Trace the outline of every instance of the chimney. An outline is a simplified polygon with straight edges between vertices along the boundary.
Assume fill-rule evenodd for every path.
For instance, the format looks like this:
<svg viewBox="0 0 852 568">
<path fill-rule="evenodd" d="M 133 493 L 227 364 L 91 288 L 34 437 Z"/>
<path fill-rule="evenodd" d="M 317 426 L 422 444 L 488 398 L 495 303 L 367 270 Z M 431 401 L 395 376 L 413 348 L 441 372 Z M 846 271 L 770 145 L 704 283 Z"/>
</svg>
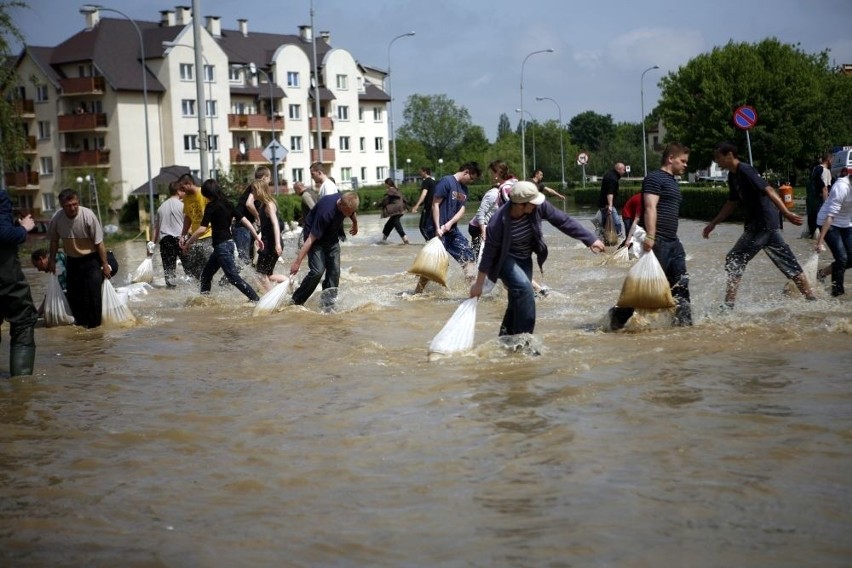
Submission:
<svg viewBox="0 0 852 568">
<path fill-rule="evenodd" d="M 244 38 L 248 36 L 248 20 L 246 19 L 237 19 L 239 30 L 241 34 Z"/>
<path fill-rule="evenodd" d="M 192 17 L 191 11 L 191 7 L 187 6 L 176 6 L 177 20 L 177 25 L 187 25 L 191 23 Z"/>
<path fill-rule="evenodd" d="M 98 23 L 100 18 L 99 9 L 96 7 L 87 8 L 89 7 L 85 7 L 79 11 L 85 16 L 85 20 L 86 30 L 91 30 L 95 28 Z"/>
<path fill-rule="evenodd" d="M 319 35 L 322 40 L 326 43 L 330 43 L 330 31 L 320 31 Z"/>
<path fill-rule="evenodd" d="M 172 10 L 162 10 L 160 12 L 161 18 L 160 23 L 161 27 L 170 27 L 175 26 L 175 12 Z"/>
<path fill-rule="evenodd" d="M 221 24 L 220 17 L 216 16 L 206 16 L 206 29 L 212 36 L 217 38 L 221 36 Z"/>
<path fill-rule="evenodd" d="M 310 42 L 312 39 L 312 29 L 310 25 L 300 25 L 299 28 L 299 35 L 301 40 L 305 42 Z"/>
</svg>

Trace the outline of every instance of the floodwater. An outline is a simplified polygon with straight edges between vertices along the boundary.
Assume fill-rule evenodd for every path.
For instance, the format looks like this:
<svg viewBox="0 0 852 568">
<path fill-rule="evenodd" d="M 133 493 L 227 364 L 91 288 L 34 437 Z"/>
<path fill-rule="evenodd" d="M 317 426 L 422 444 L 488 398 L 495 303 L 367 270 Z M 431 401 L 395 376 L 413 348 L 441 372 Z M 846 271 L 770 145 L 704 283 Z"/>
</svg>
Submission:
<svg viewBox="0 0 852 568">
<path fill-rule="evenodd" d="M 36 376 L 0 380 L 0 564 L 7 566 L 179 567 L 316 566 L 698 566 L 852 566 L 852 300 L 823 297 L 815 303 L 783 296 L 784 278 L 762 253 L 748 266 L 735 312 L 720 316 L 724 255 L 741 232 L 739 225 L 722 225 L 708 241 L 701 238 L 702 223 L 684 221 L 680 231 L 687 251 L 696 326 L 672 330 L 651 316 L 624 333 L 603 333 L 598 324 L 617 298 L 627 265 L 607 265 L 577 242 L 546 227 L 551 253 L 542 280 L 553 292 L 539 301 L 535 345 L 542 355 L 513 350 L 495 338 L 505 305 L 505 291 L 479 302 L 473 351 L 429 361 L 427 345 L 468 294 L 459 266 L 451 264 L 448 289 L 431 284 L 423 297 L 399 296 L 413 289 L 416 278 L 406 273 L 423 242 L 412 214 L 404 218 L 414 245 L 377 244 L 383 220 L 367 215 L 360 219 L 362 234 L 343 245 L 340 311 L 320 314 L 317 292 L 308 304 L 256 319 L 239 291 L 214 285 L 213 296 L 202 301 L 190 283 L 130 298 L 138 323 L 128 327 L 38 329 Z M 118 246 L 119 285 L 145 256 L 143 241 Z M 802 261 L 814 242 L 797 239 L 800 229 L 789 226 L 785 235 Z M 43 276 L 27 269 L 37 299 L 43 293 Z M 279 272 L 287 271 L 296 249 L 290 238 Z M 8 329 L 4 329 L 0 357 L 8 361 Z"/>
</svg>

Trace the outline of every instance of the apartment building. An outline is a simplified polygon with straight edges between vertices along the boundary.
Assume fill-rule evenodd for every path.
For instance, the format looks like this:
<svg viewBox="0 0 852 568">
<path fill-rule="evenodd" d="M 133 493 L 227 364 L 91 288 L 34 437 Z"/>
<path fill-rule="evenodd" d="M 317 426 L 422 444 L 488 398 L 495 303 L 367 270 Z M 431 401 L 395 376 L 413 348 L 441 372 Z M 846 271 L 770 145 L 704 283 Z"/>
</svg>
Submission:
<svg viewBox="0 0 852 568">
<path fill-rule="evenodd" d="M 183 165 L 200 174 L 201 152 L 205 151 L 211 176 L 238 166 L 272 165 L 262 152 L 274 138 L 286 149 L 286 158 L 278 163 L 279 180 L 310 181 L 309 164 L 320 160 L 342 188 L 380 183 L 389 175 L 388 96 L 383 89 L 385 71 L 359 64 L 349 51 L 332 47 L 329 32 L 322 32 L 314 39 L 311 26 L 300 26 L 294 35 L 250 32 L 248 19 L 239 19 L 235 30 L 222 29 L 220 17 L 206 16 L 201 32 L 202 69 L 196 69 L 191 8 L 182 6 L 160 12 L 159 21 L 134 21 L 109 17 L 95 9 L 85 14 L 85 28 L 54 47 L 26 46 L 15 62 L 18 81 L 15 103 L 28 139 L 25 167 L 5 172 L 4 183 L 22 207 L 33 210 L 37 216 L 49 216 L 57 207 L 55 195 L 64 187 L 77 187 L 81 178 L 111 189 L 113 208 L 121 205 L 132 191 L 148 184 L 148 154 L 152 177 L 164 166 Z M 204 123 L 209 142 L 204 149 L 200 136 L 196 74 L 203 76 Z M 313 46 L 316 41 L 319 111 L 315 100 Z M 168 188 L 156 187 L 154 191 L 165 194 Z"/>
</svg>

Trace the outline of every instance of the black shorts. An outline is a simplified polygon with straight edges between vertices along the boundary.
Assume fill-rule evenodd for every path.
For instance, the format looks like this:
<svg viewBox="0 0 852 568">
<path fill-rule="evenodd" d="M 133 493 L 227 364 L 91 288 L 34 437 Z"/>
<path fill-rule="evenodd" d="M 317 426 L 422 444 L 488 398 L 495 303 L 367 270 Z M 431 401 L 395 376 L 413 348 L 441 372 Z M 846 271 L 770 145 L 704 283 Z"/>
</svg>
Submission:
<svg viewBox="0 0 852 568">
<path fill-rule="evenodd" d="M 279 257 L 275 252 L 269 253 L 263 251 L 259 253 L 256 263 L 256 271 L 261 274 L 268 276 L 272 275 L 276 264 L 279 258 Z"/>
</svg>

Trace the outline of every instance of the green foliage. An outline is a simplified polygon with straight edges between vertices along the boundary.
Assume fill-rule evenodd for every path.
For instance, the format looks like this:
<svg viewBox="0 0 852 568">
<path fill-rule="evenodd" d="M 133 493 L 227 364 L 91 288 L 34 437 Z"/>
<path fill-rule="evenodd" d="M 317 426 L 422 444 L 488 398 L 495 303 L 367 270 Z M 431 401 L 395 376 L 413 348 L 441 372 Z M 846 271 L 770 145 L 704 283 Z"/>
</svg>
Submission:
<svg viewBox="0 0 852 568">
<path fill-rule="evenodd" d="M 130 195 L 122 207 L 119 214 L 119 224 L 123 226 L 128 225 L 138 226 L 139 222 L 139 201 L 137 197 L 133 195 Z"/>
<path fill-rule="evenodd" d="M 568 124 L 568 132 L 573 143 L 583 149 L 592 152 L 596 152 L 614 137 L 616 130 L 611 114 L 601 115 L 591 111 L 586 111 L 573 117 Z"/>
<path fill-rule="evenodd" d="M 445 95 L 419 95 L 415 94 L 408 97 L 403 115 L 406 123 L 399 129 L 399 136 L 410 138 L 420 142 L 424 148 L 427 160 L 435 164 L 439 158 L 447 159 L 448 156 L 456 154 L 471 126 L 470 112 L 464 107 L 457 106 L 455 102 Z"/>
<path fill-rule="evenodd" d="M 10 12 L 12 8 L 28 8 L 25 2 L 17 0 L 0 1 L 0 55 L 4 60 L 0 67 L 0 158 L 5 170 L 10 171 L 27 165 L 28 161 L 24 155 L 24 151 L 27 141 L 26 131 L 21 126 L 19 115 L 21 101 L 17 88 L 20 84 L 14 63 L 14 57 L 10 55 L 13 41 L 24 43 L 24 38 L 12 19 Z"/>
<path fill-rule="evenodd" d="M 497 135 L 497 142 L 512 134 L 510 121 L 507 114 L 501 113 L 498 124 Z"/>
<path fill-rule="evenodd" d="M 687 187 L 681 186 L 683 197 L 680 210 L 680 218 L 707 221 L 712 220 L 728 199 L 729 191 L 727 187 Z M 588 187 L 584 189 L 580 188 L 574 189 L 574 197 L 576 205 L 596 207 L 600 193 L 600 187 Z M 625 187 L 621 185 L 615 204 L 619 210 L 630 197 L 641 190 L 640 184 L 635 184 Z M 735 211 L 727 220 L 735 222 L 741 220 L 742 216 L 739 211 Z"/>
</svg>

